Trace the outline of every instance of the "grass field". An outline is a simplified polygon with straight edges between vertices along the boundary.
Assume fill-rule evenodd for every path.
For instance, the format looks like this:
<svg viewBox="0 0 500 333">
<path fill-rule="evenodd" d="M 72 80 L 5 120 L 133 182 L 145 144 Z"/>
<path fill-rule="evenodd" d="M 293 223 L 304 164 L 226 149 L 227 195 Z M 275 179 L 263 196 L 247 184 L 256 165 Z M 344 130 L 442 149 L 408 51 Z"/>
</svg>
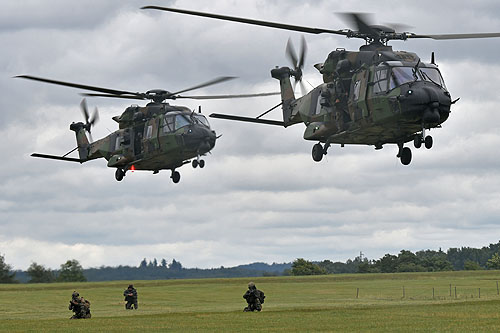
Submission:
<svg viewBox="0 0 500 333">
<path fill-rule="evenodd" d="M 64 331 L 170 331 L 201 331 L 224 332 L 253 331 L 301 331 L 305 332 L 328 331 L 359 331 L 366 332 L 409 331 L 432 332 L 500 332 L 500 298 L 496 285 L 500 278 L 500 271 L 471 271 L 462 272 L 379 274 L 334 275 L 309 277 L 266 277 L 253 279 L 259 289 L 265 291 L 266 299 L 262 313 L 245 313 L 241 311 L 246 304 L 242 297 L 249 279 L 211 279 L 187 280 L 132 281 L 139 292 L 139 310 L 125 311 L 122 293 L 130 281 L 83 283 L 68 283 L 21 285 L 0 285 L 0 330 L 13 332 Z M 80 294 L 91 301 L 92 319 L 82 320 L 68 320 L 72 313 L 67 308 L 73 290 L 78 290 Z"/>
</svg>

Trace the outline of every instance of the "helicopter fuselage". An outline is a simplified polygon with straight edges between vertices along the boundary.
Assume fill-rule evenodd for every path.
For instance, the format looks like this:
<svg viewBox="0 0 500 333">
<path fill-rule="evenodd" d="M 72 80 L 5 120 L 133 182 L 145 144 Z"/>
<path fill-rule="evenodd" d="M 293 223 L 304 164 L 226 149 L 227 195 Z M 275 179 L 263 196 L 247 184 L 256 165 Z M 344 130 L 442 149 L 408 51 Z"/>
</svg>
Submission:
<svg viewBox="0 0 500 333">
<path fill-rule="evenodd" d="M 359 52 L 350 52 L 343 50 L 337 50 L 331 53 L 324 64 L 319 64 L 315 66 L 323 75 L 324 82 L 302 97 L 295 99 L 290 81 L 293 71 L 287 67 L 273 69 L 270 74 L 280 81 L 283 105 L 283 123 L 284 127 L 303 122 L 306 126 L 303 139 L 325 143 L 324 154 L 331 144 L 356 144 L 373 145 L 379 150 L 385 143 L 394 143 L 399 145 L 401 149 L 403 144 L 413 140 L 417 141 L 425 139 L 425 129 L 437 128 L 448 118 L 452 102 L 441 75 L 436 65 L 422 63 L 416 54 L 407 52 L 393 52 L 391 47 L 384 46 L 371 50 L 363 50 Z M 320 159 L 318 154 L 315 160 Z"/>
<path fill-rule="evenodd" d="M 187 163 L 193 158 L 198 158 L 209 152 L 215 146 L 216 136 L 215 131 L 211 130 L 208 121 L 202 114 L 196 113 L 183 106 L 172 106 L 166 103 L 151 103 L 144 107 L 132 106 L 127 108 L 120 117 L 112 118 L 119 123 L 120 129 L 103 138 L 92 143 L 88 142 L 85 133 L 84 123 L 73 123 L 70 127 L 76 134 L 80 158 L 82 162 L 103 157 L 108 161 L 107 166 L 121 170 L 124 174 L 129 170 L 149 170 L 156 173 L 161 170 L 168 169 L 173 170 Z"/>
</svg>

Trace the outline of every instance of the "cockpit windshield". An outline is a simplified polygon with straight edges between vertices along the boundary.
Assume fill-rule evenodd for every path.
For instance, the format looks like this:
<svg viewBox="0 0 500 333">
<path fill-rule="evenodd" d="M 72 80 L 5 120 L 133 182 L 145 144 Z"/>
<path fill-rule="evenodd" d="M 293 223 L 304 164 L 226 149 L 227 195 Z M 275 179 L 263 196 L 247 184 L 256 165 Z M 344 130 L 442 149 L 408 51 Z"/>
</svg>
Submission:
<svg viewBox="0 0 500 333">
<path fill-rule="evenodd" d="M 393 89 L 399 86 L 409 82 L 416 81 L 426 81 L 431 82 L 440 86 L 446 89 L 443 78 L 440 73 L 436 68 L 426 67 L 419 67 L 415 73 L 415 67 L 392 67 L 390 78 L 390 85 L 389 89 Z"/>
<path fill-rule="evenodd" d="M 419 71 L 421 75 L 425 81 L 430 81 L 444 88 L 446 88 L 444 81 L 440 73 L 437 69 L 433 68 L 419 68 Z"/>
<path fill-rule="evenodd" d="M 204 115 L 197 113 L 193 113 L 195 122 L 201 123 L 202 124 L 209 128 L 210 128 L 209 122 L 208 121 Z"/>
<path fill-rule="evenodd" d="M 190 125 L 190 121 L 183 115 L 181 114 L 177 114 L 175 118 L 175 130 L 176 130 L 185 126 L 186 126 Z"/>
</svg>

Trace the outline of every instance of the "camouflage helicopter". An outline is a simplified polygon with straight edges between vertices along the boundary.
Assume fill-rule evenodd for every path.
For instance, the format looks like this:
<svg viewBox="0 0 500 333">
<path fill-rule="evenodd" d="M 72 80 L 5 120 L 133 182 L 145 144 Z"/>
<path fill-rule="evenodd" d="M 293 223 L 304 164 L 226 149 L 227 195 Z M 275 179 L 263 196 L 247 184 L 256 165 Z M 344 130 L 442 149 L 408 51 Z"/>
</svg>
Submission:
<svg viewBox="0 0 500 333">
<path fill-rule="evenodd" d="M 284 67 L 271 69 L 271 76 L 280 81 L 282 103 L 254 118 L 222 114 L 210 114 L 215 118 L 275 125 L 287 127 L 297 123 L 304 123 L 306 127 L 303 137 L 307 140 L 317 141 L 312 150 L 312 159 L 317 162 L 321 161 L 331 144 L 353 144 L 372 145 L 378 150 L 386 144 L 398 144 L 397 156 L 404 165 L 410 164 L 412 157 L 411 149 L 403 144 L 412 141 L 417 149 L 423 145 L 429 150 L 433 145 L 433 138 L 426 134 L 426 130 L 440 127 L 449 117 L 451 105 L 460 99 L 452 100 L 432 53 L 430 63 L 423 63 L 416 53 L 404 51 L 394 51 L 388 42 L 394 40 L 421 39 L 425 38 L 439 40 L 500 37 L 500 33 L 488 33 L 421 35 L 409 32 L 398 32 L 392 27 L 370 24 L 366 15 L 355 13 L 344 13 L 356 29 L 334 30 L 293 25 L 158 6 L 147 6 L 142 9 L 152 9 L 211 18 L 313 34 L 332 34 L 366 40 L 358 51 L 348 51 L 340 47 L 330 53 L 325 61 L 314 66 L 323 76 L 323 83 L 301 97 L 296 99 L 290 78 L 301 83 L 306 47 L 304 38 L 298 58 L 290 41 L 287 45 L 286 53 L 294 68 Z M 284 121 L 269 120 L 260 118 L 281 104 Z"/>
<path fill-rule="evenodd" d="M 215 131 L 211 129 L 208 121 L 201 111 L 201 105 L 197 113 L 184 106 L 174 106 L 163 101 L 185 98 L 196 99 L 212 99 L 239 98 L 274 95 L 280 93 L 271 93 L 228 95 L 188 96 L 179 94 L 233 79 L 236 77 L 220 77 L 205 83 L 189 88 L 174 92 L 158 89 L 141 93 L 111 89 L 49 79 L 26 75 L 20 75 L 15 77 L 98 92 L 96 93 L 83 93 L 84 96 L 147 100 L 152 101 L 143 107 L 136 105 L 128 106 L 121 115 L 111 118 L 119 124 L 118 130 L 99 140 L 93 141 L 91 135 L 91 128 L 99 118 L 97 108 L 90 118 L 85 98 L 82 100 L 81 107 L 86 123 L 80 122 L 70 124 L 70 130 L 74 131 L 76 135 L 77 147 L 69 152 L 62 156 L 34 153 L 30 156 L 35 157 L 82 163 L 99 158 L 104 158 L 108 161 L 107 166 L 111 168 L 116 168 L 115 177 L 117 181 L 121 181 L 128 170 L 150 170 L 155 174 L 164 169 L 171 170 L 171 178 L 174 183 L 180 182 L 180 174 L 176 169 L 187 163 L 191 163 L 193 168 L 205 167 L 205 161 L 201 158 L 214 148 L 217 137 Z M 79 158 L 66 157 L 75 150 L 78 150 Z M 88 138 L 86 132 L 90 133 Z"/>
</svg>

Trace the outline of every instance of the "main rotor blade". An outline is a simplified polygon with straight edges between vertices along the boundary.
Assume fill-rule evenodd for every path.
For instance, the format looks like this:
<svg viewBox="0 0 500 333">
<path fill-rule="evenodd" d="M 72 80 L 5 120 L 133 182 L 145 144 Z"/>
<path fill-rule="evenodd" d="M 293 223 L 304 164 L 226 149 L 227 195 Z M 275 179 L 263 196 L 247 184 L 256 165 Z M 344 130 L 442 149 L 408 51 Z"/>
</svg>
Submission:
<svg viewBox="0 0 500 333">
<path fill-rule="evenodd" d="M 125 91 L 93 86 L 86 85 L 74 83 L 55 80 L 38 77 L 33 76 L 29 75 L 18 75 L 13 78 L 21 78 L 26 79 L 43 82 L 52 84 L 65 86 L 82 89 L 87 90 L 100 92 L 109 94 L 120 95 L 126 94 L 133 95 L 140 95 L 140 93 Z"/>
<path fill-rule="evenodd" d="M 358 13 L 351 12 L 347 13 L 338 13 L 343 17 L 349 22 L 357 27 L 357 31 L 372 36 L 379 36 L 379 34 L 376 30 L 372 28 L 372 24 L 369 23 L 370 19 L 368 14 L 364 13 Z"/>
<path fill-rule="evenodd" d="M 213 113 L 209 115 L 209 117 L 229 120 L 246 122 L 257 123 L 271 125 L 281 126 L 285 126 L 285 123 L 282 121 L 272 120 L 257 118 L 253 118 L 240 116 L 224 114 Z"/>
<path fill-rule="evenodd" d="M 195 96 L 183 96 L 179 95 L 175 96 L 172 96 L 172 99 L 182 98 L 191 99 L 205 100 L 216 99 L 223 99 L 242 98 L 259 97 L 276 95 L 280 95 L 280 92 L 272 92 L 270 93 L 265 93 L 247 94 L 225 95 L 217 95 Z"/>
<path fill-rule="evenodd" d="M 44 154 L 34 153 L 30 155 L 33 157 L 35 157 L 49 159 L 60 160 L 73 162 L 77 162 L 82 163 L 88 161 L 86 160 L 78 159 L 74 158 L 70 158 L 63 156 L 59 156 Z"/>
<path fill-rule="evenodd" d="M 165 7 L 155 6 L 145 6 L 140 9 L 152 9 L 172 12 L 190 15 L 205 17 L 223 20 L 268 27 L 301 32 L 308 33 L 317 34 L 326 33 L 342 35 L 347 36 L 349 32 L 341 30 L 333 30 L 320 28 L 316 28 L 294 25 L 285 24 L 276 22 L 264 21 L 223 15 L 201 12 L 179 9 Z"/>
<path fill-rule="evenodd" d="M 113 98 L 130 99 L 145 100 L 146 98 L 140 95 L 143 95 L 141 94 L 135 95 L 129 96 L 131 95 L 119 95 L 105 94 L 85 93 L 84 93 L 79 94 L 83 96 L 94 97 L 102 97 Z"/>
<path fill-rule="evenodd" d="M 176 95 L 181 93 L 198 89 L 208 86 L 213 85 L 226 81 L 231 80 L 236 78 L 237 77 L 225 76 L 223 77 L 219 77 L 207 82 L 200 84 L 196 86 L 181 90 L 176 92 L 170 93 L 170 96 Z"/>
<path fill-rule="evenodd" d="M 489 38 L 496 38 L 500 37 L 500 33 L 496 32 L 497 33 L 478 33 L 456 34 L 442 34 L 422 35 L 418 35 L 414 34 L 408 35 L 408 38 L 427 38 L 437 40 L 443 40 L 466 39 Z"/>
</svg>

